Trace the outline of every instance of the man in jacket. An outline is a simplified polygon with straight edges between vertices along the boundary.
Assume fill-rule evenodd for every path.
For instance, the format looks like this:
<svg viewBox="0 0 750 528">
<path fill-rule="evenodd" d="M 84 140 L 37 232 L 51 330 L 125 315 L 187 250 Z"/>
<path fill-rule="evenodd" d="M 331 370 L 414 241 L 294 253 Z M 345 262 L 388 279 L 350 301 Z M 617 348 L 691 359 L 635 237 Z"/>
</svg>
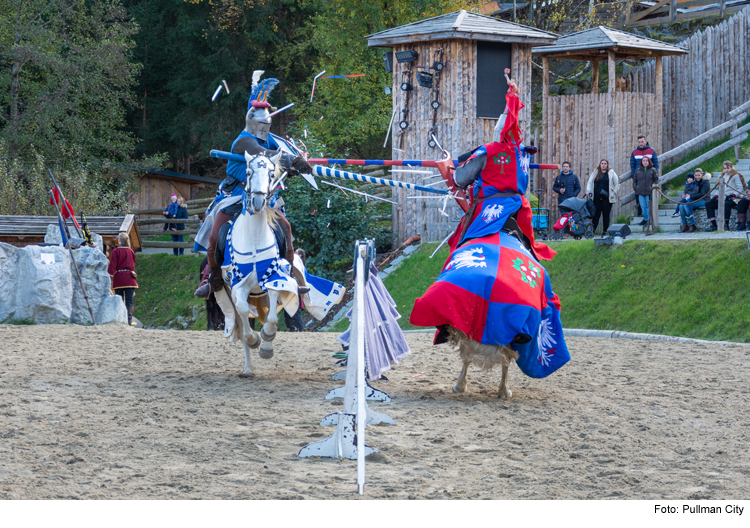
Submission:
<svg viewBox="0 0 750 528">
<path fill-rule="evenodd" d="M 581 190 L 581 186 L 578 178 L 570 169 L 570 163 L 566 161 L 562 165 L 562 172 L 557 176 L 553 185 L 553 191 L 558 193 L 557 201 L 559 206 L 564 200 L 573 197 L 577 197 Z"/>
<path fill-rule="evenodd" d="M 653 168 L 658 172 L 659 168 L 659 162 L 657 153 L 651 148 L 645 136 L 640 135 L 637 139 L 637 147 L 631 154 L 630 164 L 631 168 L 631 177 L 633 176 L 638 168 L 641 164 L 641 160 L 644 156 L 649 158 L 651 160 Z M 641 208 L 639 203 L 636 203 L 638 216 L 642 216 Z"/>
</svg>

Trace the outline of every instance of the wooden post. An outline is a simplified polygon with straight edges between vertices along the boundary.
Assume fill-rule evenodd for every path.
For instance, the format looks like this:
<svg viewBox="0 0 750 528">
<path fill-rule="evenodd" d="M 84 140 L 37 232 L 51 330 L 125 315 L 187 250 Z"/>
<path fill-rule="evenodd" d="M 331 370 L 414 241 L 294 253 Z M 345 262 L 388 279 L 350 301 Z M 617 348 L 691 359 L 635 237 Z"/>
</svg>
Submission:
<svg viewBox="0 0 750 528">
<path fill-rule="evenodd" d="M 659 153 L 662 152 L 662 142 L 663 102 L 663 64 L 661 56 L 657 56 L 655 64 L 655 98 L 656 108 L 655 117 L 656 121 L 654 124 L 655 147 Z"/>
<path fill-rule="evenodd" d="M 655 233 L 658 227 L 659 223 L 659 194 L 658 189 L 654 188 L 651 193 L 651 208 L 650 216 L 652 229 L 652 233 Z"/>
<path fill-rule="evenodd" d="M 721 0 L 720 5 L 720 16 L 723 17 L 725 16 L 726 12 L 726 0 Z"/>
<path fill-rule="evenodd" d="M 599 61 L 591 61 L 593 73 L 592 74 L 592 83 L 591 94 L 598 94 L 599 92 L 598 88 L 599 80 Z"/>
<path fill-rule="evenodd" d="M 676 18 L 677 0 L 671 0 L 670 5 L 670 9 L 669 14 L 670 18 L 670 22 L 672 22 L 676 21 Z"/>
<path fill-rule="evenodd" d="M 608 107 L 607 112 L 607 155 L 609 160 L 615 160 L 615 132 L 614 113 L 616 82 L 616 64 L 614 51 L 609 50 L 608 53 L 608 96 L 607 103 Z"/>
<path fill-rule="evenodd" d="M 718 211 L 716 216 L 716 220 L 718 228 L 718 232 L 724 232 L 724 225 L 725 203 L 725 191 L 724 176 L 723 172 L 718 175 L 719 179 L 718 193 Z"/>
</svg>

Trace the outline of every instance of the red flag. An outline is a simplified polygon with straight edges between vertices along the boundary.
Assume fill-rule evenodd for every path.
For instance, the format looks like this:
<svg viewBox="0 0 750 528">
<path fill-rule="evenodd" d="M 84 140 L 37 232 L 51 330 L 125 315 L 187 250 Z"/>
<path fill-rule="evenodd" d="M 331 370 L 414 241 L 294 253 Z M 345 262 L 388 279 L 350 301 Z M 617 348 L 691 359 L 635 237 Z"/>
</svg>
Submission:
<svg viewBox="0 0 750 528">
<path fill-rule="evenodd" d="M 67 219 L 75 216 L 75 212 L 70 204 L 67 200 L 64 200 L 64 204 L 61 208 L 61 211 L 63 218 Z M 52 191 L 54 196 L 54 200 L 51 196 L 49 204 L 52 205 L 60 204 L 61 200 L 60 195 L 56 187 Z"/>
</svg>

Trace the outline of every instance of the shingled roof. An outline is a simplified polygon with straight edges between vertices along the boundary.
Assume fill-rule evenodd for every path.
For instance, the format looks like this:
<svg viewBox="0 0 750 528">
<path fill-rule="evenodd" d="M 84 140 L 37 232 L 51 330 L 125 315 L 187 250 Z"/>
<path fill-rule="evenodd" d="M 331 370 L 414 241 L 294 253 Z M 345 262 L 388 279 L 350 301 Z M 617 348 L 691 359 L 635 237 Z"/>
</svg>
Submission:
<svg viewBox="0 0 750 528">
<path fill-rule="evenodd" d="M 686 49 L 659 41 L 603 26 L 593 28 L 560 37 L 555 45 L 532 50 L 533 54 L 547 57 L 587 59 L 600 54 L 600 50 L 614 50 L 617 58 L 643 58 L 668 55 L 674 55 L 688 53 Z"/>
<path fill-rule="evenodd" d="M 367 36 L 368 46 L 390 46 L 397 44 L 446 39 L 460 39 L 543 45 L 553 44 L 558 39 L 558 35 L 531 27 L 502 20 L 488 16 L 460 10 L 386 30 Z"/>
</svg>

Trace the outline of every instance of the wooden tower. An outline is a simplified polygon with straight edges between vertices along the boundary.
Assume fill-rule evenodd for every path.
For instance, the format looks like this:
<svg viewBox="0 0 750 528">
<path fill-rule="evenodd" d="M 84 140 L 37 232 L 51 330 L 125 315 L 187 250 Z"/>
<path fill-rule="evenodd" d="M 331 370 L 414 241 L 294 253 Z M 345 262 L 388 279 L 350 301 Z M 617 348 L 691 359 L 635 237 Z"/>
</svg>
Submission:
<svg viewBox="0 0 750 528">
<path fill-rule="evenodd" d="M 557 35 L 525 26 L 461 10 L 379 32 L 367 37 L 369 46 L 392 48 L 384 53 L 385 66 L 393 71 L 392 91 L 393 109 L 392 159 L 437 159 L 442 157 L 438 148 L 430 141 L 433 133 L 441 145 L 456 158 L 461 154 L 490 141 L 496 121 L 505 106 L 506 83 L 503 71 L 508 68 L 521 89 L 520 99 L 526 106 L 520 114 L 521 127 L 528 138 L 530 123 L 532 46 L 549 45 L 556 43 Z M 451 203 L 446 207 L 447 217 L 441 214 L 442 200 L 407 199 L 403 189 L 394 189 L 394 197 L 401 206 L 393 206 L 393 224 L 398 244 L 413 234 L 421 234 L 425 241 L 441 240 L 454 228 L 460 216 L 457 205 Z M 393 172 L 393 176 L 402 181 L 424 184 L 426 174 Z"/>
</svg>

